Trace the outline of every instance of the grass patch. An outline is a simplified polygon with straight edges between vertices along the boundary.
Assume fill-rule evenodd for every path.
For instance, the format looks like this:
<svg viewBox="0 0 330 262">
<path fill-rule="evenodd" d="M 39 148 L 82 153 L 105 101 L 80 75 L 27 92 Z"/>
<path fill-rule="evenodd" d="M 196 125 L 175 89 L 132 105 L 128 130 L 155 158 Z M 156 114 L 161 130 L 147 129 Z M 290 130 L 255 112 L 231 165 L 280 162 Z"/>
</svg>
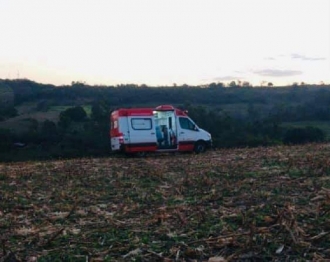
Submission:
<svg viewBox="0 0 330 262">
<path fill-rule="evenodd" d="M 327 139 L 329 139 L 330 137 L 330 122 L 328 121 L 303 121 L 299 122 L 286 122 L 282 123 L 283 128 L 284 127 L 291 128 L 304 128 L 309 126 L 318 128 L 324 131 L 326 135 Z"/>
<path fill-rule="evenodd" d="M 66 110 L 74 106 L 51 106 L 48 111 L 50 111 L 61 112 Z"/>
<path fill-rule="evenodd" d="M 70 108 L 75 107 L 73 106 L 51 106 L 48 111 L 50 112 L 53 111 L 58 112 L 62 112 Z M 86 113 L 89 118 L 91 115 L 91 110 L 92 106 L 90 105 L 85 105 L 83 106 L 82 106 Z"/>
</svg>

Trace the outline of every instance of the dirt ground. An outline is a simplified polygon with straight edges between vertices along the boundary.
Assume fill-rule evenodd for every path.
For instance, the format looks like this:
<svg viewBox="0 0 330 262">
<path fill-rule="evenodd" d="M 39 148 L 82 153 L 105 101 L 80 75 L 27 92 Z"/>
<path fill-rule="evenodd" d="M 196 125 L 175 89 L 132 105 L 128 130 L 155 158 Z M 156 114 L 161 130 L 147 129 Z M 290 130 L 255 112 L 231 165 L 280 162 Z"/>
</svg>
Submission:
<svg viewBox="0 0 330 262">
<path fill-rule="evenodd" d="M 0 226 L 1 238 L 0 261 L 176 261 L 291 261 L 322 260 L 330 257 L 330 147 L 327 143 L 301 146 L 281 146 L 277 147 L 210 151 L 204 154 L 153 155 L 145 158 L 122 158 L 118 157 L 4 164 L 0 164 Z"/>
</svg>

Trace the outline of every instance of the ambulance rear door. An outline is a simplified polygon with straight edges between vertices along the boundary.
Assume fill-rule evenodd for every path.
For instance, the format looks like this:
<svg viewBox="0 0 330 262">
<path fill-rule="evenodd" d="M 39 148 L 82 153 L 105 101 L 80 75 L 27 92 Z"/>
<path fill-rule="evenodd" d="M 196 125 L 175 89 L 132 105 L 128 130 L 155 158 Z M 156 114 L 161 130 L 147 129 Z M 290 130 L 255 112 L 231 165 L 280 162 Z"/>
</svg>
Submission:
<svg viewBox="0 0 330 262">
<path fill-rule="evenodd" d="M 129 143 L 127 146 L 128 151 L 132 152 L 155 151 L 157 148 L 157 141 L 156 137 L 155 128 L 154 118 L 151 114 L 150 116 L 128 116 L 129 136 Z"/>
</svg>

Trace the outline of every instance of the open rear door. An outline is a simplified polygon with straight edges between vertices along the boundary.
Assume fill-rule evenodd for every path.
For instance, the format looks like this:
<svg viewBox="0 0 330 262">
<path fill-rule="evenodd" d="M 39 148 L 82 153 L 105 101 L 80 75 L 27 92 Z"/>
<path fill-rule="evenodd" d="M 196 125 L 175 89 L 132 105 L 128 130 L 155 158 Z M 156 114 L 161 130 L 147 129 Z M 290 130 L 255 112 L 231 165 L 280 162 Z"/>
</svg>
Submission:
<svg viewBox="0 0 330 262">
<path fill-rule="evenodd" d="M 177 141 L 177 125 L 176 120 L 175 113 L 174 109 L 170 108 L 159 108 L 159 107 L 155 109 L 154 113 L 155 123 L 155 127 L 157 142 L 157 146 L 158 150 L 175 150 L 178 148 Z"/>
</svg>

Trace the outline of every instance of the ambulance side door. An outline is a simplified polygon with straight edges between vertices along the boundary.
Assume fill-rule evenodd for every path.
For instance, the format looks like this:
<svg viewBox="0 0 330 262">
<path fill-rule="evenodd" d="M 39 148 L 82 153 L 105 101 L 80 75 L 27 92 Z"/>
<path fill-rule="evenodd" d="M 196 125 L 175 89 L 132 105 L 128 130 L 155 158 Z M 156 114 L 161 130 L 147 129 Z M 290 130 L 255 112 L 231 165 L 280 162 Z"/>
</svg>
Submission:
<svg viewBox="0 0 330 262">
<path fill-rule="evenodd" d="M 179 145 L 183 146 L 188 149 L 190 149 L 192 150 L 196 141 L 196 134 L 198 133 L 198 129 L 195 124 L 189 117 L 185 117 L 179 116 L 178 119 L 179 124 L 178 133 L 178 139 Z"/>
<path fill-rule="evenodd" d="M 155 131 L 155 127 L 154 118 L 153 116 L 132 116 L 128 118 L 129 133 L 130 141 L 130 145 L 137 149 L 138 150 L 152 150 L 150 151 L 156 150 L 157 142 Z"/>
</svg>

